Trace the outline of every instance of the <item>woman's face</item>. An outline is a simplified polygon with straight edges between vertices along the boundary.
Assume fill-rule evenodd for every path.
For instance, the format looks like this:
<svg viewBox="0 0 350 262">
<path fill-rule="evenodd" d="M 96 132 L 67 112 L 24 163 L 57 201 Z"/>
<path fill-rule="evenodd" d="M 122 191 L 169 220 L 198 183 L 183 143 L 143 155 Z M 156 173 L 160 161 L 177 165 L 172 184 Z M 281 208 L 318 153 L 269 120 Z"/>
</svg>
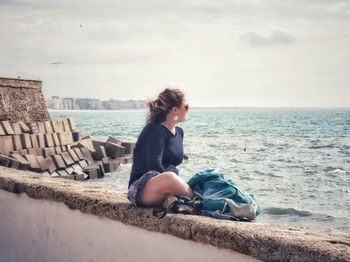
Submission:
<svg viewBox="0 0 350 262">
<path fill-rule="evenodd" d="M 177 108 L 178 121 L 176 122 L 184 122 L 186 119 L 186 115 L 189 109 L 188 101 L 184 100 L 181 106 Z"/>
</svg>

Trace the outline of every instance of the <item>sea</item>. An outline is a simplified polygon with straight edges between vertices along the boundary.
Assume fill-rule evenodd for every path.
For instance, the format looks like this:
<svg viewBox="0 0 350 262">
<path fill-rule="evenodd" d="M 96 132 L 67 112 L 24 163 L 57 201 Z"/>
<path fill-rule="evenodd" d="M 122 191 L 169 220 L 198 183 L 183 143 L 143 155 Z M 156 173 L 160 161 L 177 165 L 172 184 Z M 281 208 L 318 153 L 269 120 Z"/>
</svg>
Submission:
<svg viewBox="0 0 350 262">
<path fill-rule="evenodd" d="M 350 233 L 350 108 L 342 109 L 258 108 L 192 108 L 188 112 L 186 122 L 179 124 L 184 130 L 184 150 L 188 158 L 179 167 L 181 177 L 187 182 L 197 172 L 210 168 L 215 168 L 255 197 L 261 208 L 261 214 L 256 221 L 261 223 L 280 224 L 295 227 L 330 230 L 335 230 Z M 136 141 L 138 135 L 145 124 L 146 110 L 92 111 L 50 111 L 51 118 L 74 116 L 77 127 L 85 134 L 89 134 L 96 140 L 105 141 L 109 135 L 125 140 Z M 86 183 L 102 186 L 109 189 L 127 191 L 131 163 L 122 166 L 115 172 L 107 175 L 102 179 L 86 181 Z"/>
</svg>

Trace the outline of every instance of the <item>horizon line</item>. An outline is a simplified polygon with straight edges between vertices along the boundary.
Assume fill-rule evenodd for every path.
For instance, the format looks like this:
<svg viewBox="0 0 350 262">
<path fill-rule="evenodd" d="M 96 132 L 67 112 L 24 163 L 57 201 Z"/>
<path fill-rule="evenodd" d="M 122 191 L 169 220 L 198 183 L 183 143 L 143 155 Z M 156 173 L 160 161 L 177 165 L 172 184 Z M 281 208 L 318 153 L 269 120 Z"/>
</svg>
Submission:
<svg viewBox="0 0 350 262">
<path fill-rule="evenodd" d="M 322 107 L 318 106 L 193 106 L 189 108 L 192 109 L 350 109 L 350 106 L 331 106 L 333 107 L 327 106 Z M 147 109 L 147 107 L 143 108 L 141 108 L 135 109 L 131 108 L 119 109 L 49 109 L 47 110 L 56 111 L 105 111 L 126 110 L 140 110 Z"/>
</svg>

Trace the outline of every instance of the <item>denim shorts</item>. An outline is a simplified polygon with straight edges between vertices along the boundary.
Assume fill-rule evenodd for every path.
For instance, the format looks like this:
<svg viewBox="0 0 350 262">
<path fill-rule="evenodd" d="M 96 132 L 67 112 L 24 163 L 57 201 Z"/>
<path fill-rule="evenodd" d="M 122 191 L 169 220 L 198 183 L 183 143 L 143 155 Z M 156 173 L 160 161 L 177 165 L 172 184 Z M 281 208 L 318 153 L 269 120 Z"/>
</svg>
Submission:
<svg viewBox="0 0 350 262">
<path fill-rule="evenodd" d="M 147 172 L 138 179 L 131 184 L 128 191 L 128 198 L 133 205 L 135 206 L 139 206 L 140 205 L 136 202 L 136 198 L 139 191 L 143 189 L 143 188 L 150 179 L 160 174 L 159 172 L 152 170 Z"/>
</svg>

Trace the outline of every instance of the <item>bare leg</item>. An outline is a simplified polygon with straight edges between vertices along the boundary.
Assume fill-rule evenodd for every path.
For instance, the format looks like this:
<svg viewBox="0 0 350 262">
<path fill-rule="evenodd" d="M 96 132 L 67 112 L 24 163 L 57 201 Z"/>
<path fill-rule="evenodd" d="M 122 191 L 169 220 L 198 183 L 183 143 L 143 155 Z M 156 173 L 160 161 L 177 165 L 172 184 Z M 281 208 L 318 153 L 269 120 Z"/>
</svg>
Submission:
<svg viewBox="0 0 350 262">
<path fill-rule="evenodd" d="M 148 181 L 142 190 L 138 193 L 137 198 L 137 203 L 146 206 L 161 206 L 164 202 L 169 196 L 177 195 L 181 195 L 186 196 L 191 198 L 193 197 L 193 193 L 191 189 L 186 182 L 182 180 L 179 176 L 172 172 L 164 172 Z"/>
</svg>

